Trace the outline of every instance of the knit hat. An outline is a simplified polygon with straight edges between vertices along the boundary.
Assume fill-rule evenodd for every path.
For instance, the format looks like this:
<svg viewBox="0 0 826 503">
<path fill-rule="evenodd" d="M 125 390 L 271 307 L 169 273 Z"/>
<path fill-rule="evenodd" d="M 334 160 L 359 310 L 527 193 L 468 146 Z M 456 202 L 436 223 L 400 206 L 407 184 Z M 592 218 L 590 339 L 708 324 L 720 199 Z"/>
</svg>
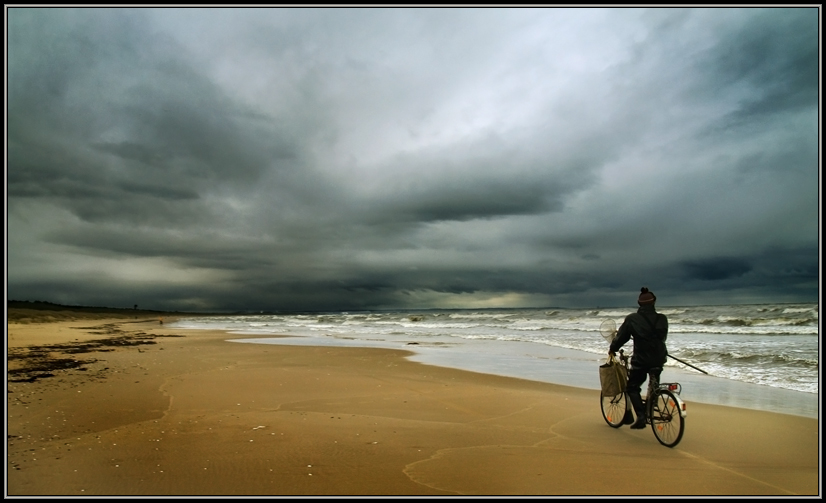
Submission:
<svg viewBox="0 0 826 503">
<path fill-rule="evenodd" d="M 638 304 L 642 306 L 643 305 L 650 305 L 655 303 L 657 297 L 653 293 L 649 291 L 647 287 L 641 287 L 641 293 L 638 298 Z"/>
</svg>

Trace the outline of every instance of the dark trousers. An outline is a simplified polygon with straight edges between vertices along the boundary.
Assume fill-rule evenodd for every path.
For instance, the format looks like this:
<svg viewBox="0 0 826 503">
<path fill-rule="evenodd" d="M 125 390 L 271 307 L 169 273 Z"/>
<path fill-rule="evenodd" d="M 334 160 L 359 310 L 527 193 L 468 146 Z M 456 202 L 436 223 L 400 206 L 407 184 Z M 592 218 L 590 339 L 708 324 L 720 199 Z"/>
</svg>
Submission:
<svg viewBox="0 0 826 503">
<path fill-rule="evenodd" d="M 641 417 L 645 415 L 641 394 L 641 388 L 647 377 L 653 378 L 658 382 L 662 371 L 662 367 L 636 367 L 632 365 L 629 374 L 626 391 L 635 413 L 637 417 Z"/>
</svg>

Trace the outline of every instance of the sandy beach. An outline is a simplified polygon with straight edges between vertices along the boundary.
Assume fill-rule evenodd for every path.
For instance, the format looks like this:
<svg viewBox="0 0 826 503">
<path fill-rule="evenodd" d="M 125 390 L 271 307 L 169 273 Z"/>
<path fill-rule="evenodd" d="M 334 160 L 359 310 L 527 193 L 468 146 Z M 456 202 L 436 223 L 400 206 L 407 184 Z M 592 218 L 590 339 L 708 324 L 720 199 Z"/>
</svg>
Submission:
<svg viewBox="0 0 826 503">
<path fill-rule="evenodd" d="M 796 416 L 690 402 L 683 441 L 673 450 L 660 445 L 650 430 L 611 429 L 601 418 L 598 393 L 585 389 L 443 368 L 407 361 L 403 350 L 239 344 L 226 341 L 246 337 L 217 331 L 173 329 L 159 323 L 158 317 L 79 319 L 53 316 L 49 321 L 32 317 L 8 323 L 7 496 L 163 496 L 168 495 L 301 496 L 624 495 L 819 496 L 819 420 Z"/>
</svg>

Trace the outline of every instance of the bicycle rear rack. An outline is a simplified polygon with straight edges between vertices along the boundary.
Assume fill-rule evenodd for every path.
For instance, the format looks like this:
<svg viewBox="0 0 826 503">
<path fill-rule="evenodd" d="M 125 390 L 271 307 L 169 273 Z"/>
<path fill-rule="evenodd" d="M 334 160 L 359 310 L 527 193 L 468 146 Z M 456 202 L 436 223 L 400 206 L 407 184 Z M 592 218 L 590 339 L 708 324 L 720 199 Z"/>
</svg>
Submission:
<svg viewBox="0 0 826 503">
<path fill-rule="evenodd" d="M 681 385 L 678 383 L 661 383 L 658 385 L 659 389 L 665 389 L 673 392 L 679 395 L 681 392 Z"/>
</svg>

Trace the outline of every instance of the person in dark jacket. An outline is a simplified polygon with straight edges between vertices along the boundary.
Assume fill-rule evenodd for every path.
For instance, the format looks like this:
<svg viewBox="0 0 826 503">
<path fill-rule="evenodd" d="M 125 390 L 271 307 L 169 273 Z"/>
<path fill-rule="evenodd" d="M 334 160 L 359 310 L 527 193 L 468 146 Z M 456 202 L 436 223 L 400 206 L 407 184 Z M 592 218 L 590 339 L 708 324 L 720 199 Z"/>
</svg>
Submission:
<svg viewBox="0 0 826 503">
<path fill-rule="evenodd" d="M 645 287 L 642 287 L 638 300 L 639 308 L 636 313 L 629 314 L 619 328 L 615 337 L 609 348 L 609 355 L 614 356 L 617 351 L 633 337 L 633 353 L 626 391 L 636 415 L 636 421 L 631 425 L 631 429 L 643 429 L 646 425 L 645 413 L 641 396 L 641 387 L 647 376 L 658 381 L 667 357 L 666 340 L 668 332 L 668 321 L 666 316 L 656 312 L 655 307 L 656 296 Z M 623 423 L 631 423 L 630 417 L 628 413 Z"/>
</svg>

